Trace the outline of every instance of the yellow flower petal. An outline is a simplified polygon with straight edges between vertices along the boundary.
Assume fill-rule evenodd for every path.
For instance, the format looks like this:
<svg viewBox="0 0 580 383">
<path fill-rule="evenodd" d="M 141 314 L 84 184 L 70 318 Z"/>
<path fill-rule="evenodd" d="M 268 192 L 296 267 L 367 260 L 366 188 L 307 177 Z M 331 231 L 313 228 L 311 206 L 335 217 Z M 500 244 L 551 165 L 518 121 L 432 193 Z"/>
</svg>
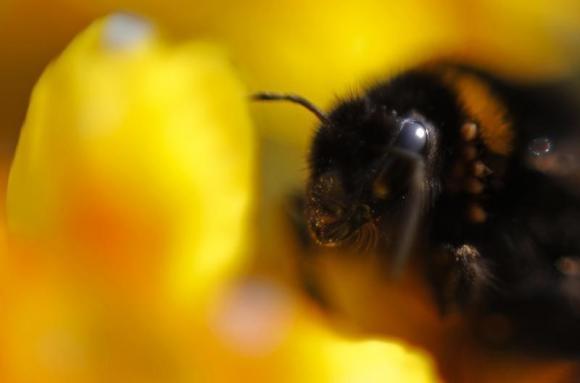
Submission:
<svg viewBox="0 0 580 383">
<path fill-rule="evenodd" d="M 120 3 L 128 9 L 151 16 L 170 26 L 174 32 L 182 35 L 207 36 L 222 42 L 229 47 L 251 90 L 273 90 L 300 93 L 326 109 L 339 96 L 345 96 L 369 82 L 386 78 L 418 61 L 443 55 L 457 57 L 494 67 L 514 75 L 532 77 L 559 74 L 571 65 L 570 49 L 580 31 L 580 10 L 577 0 L 536 1 L 532 5 L 528 1 L 476 0 L 467 2 L 452 0 L 418 0 L 396 1 L 374 0 L 282 0 L 274 2 L 265 0 L 182 1 L 162 2 L 155 0 L 104 0 L 92 5 L 99 11 L 115 9 Z M 275 107 L 269 106 L 256 113 L 259 130 L 272 138 L 304 148 L 310 139 L 310 130 L 316 122 L 310 115 L 293 107 Z"/>
<path fill-rule="evenodd" d="M 116 15 L 93 25 L 77 38 L 45 72 L 35 88 L 10 175 L 8 190 L 8 225 L 17 236 L 52 242 L 59 252 L 75 254 L 74 262 L 90 267 L 119 283 L 165 286 L 164 299 L 192 300 L 216 285 L 243 263 L 253 179 L 253 140 L 246 99 L 247 93 L 237 78 L 222 48 L 203 42 L 172 44 L 163 40 L 153 26 L 146 21 L 129 15 Z"/>
<path fill-rule="evenodd" d="M 203 381 L 216 382 L 244 381 L 267 382 L 398 382 L 420 383 L 437 382 L 437 376 L 430 358 L 422 353 L 393 342 L 377 339 L 355 339 L 331 330 L 316 310 L 291 294 L 278 284 L 259 279 L 250 279 L 233 286 L 225 296 L 217 300 L 207 323 L 208 330 L 198 329 L 193 339 L 195 343 L 204 345 L 204 352 L 195 354 L 193 364 L 205 366 L 202 370 Z"/>
</svg>

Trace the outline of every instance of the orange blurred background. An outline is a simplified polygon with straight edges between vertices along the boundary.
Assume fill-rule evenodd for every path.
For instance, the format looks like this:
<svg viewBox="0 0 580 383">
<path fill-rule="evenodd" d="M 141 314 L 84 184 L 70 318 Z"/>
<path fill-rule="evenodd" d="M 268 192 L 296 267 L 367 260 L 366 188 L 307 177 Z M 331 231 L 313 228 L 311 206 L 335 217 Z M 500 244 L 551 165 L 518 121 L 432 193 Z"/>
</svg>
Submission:
<svg viewBox="0 0 580 383">
<path fill-rule="evenodd" d="M 489 354 L 472 343 L 459 318 L 439 319 L 423 284 L 410 275 L 398 284 L 387 283 L 374 271 L 373 262 L 329 253 L 304 255 L 284 215 L 287 196 L 300 190 L 306 174 L 304 161 L 314 119 L 299 109 L 280 105 L 248 105 L 245 95 L 258 90 L 291 91 L 327 108 L 337 97 L 425 59 L 444 54 L 485 65 L 505 74 L 532 79 L 570 75 L 580 68 L 580 5 L 577 1 L 415 0 L 404 2 L 375 0 L 315 1 L 294 0 L 142 1 L 5 0 L 0 5 L 0 326 L 0 382 L 190 382 L 269 381 L 532 382 L 574 382 L 576 365 L 568 362 Z M 316 277 L 329 301 L 324 309 L 304 295 L 296 271 L 305 256 L 311 256 Z"/>
</svg>

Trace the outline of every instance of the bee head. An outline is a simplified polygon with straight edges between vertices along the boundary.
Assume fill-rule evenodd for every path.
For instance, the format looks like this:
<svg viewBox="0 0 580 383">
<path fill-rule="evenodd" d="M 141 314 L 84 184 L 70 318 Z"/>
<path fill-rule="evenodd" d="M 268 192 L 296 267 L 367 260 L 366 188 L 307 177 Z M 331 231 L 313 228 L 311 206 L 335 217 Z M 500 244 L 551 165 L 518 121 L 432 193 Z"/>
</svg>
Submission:
<svg viewBox="0 0 580 383">
<path fill-rule="evenodd" d="M 263 101 L 289 101 L 303 106 L 318 117 L 320 124 L 314 136 L 309 156 L 310 170 L 306 193 L 306 218 L 309 230 L 317 243 L 327 246 L 337 246 L 361 239 L 361 233 L 370 232 L 378 233 L 394 247 L 395 259 L 403 259 L 408 251 L 417 230 L 420 216 L 425 210 L 425 201 L 438 186 L 438 177 L 433 173 L 439 160 L 436 155 L 438 135 L 431 122 L 420 113 L 410 108 L 395 109 L 364 96 L 339 103 L 330 114 L 326 114 L 304 98 L 294 95 L 271 93 L 253 94 L 253 99 Z"/>
<path fill-rule="evenodd" d="M 307 219 L 310 230 L 316 241 L 323 245 L 336 246 L 358 237 L 362 229 L 370 225 L 381 230 L 388 241 L 402 243 L 400 235 L 406 235 L 409 230 L 416 231 L 419 215 L 423 210 L 425 199 L 433 185 L 432 165 L 425 164 L 433 158 L 437 135 L 431 124 L 419 113 L 412 111 L 401 115 L 385 106 L 374 104 L 364 97 L 340 103 L 321 124 L 314 137 L 309 159 L 310 177 L 307 189 Z"/>
</svg>

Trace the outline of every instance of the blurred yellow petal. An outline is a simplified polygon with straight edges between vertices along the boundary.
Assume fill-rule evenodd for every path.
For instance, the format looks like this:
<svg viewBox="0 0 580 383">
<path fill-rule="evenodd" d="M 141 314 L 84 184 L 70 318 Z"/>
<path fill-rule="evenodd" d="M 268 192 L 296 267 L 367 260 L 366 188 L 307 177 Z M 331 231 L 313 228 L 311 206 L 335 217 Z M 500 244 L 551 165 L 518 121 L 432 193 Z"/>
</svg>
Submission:
<svg viewBox="0 0 580 383">
<path fill-rule="evenodd" d="M 217 382 L 243 381 L 272 382 L 394 382 L 425 383 L 438 381 L 434 366 L 426 355 L 393 342 L 375 339 L 367 340 L 349 338 L 330 329 L 318 312 L 277 283 L 261 279 L 246 279 L 230 287 L 229 292 L 216 301 L 207 322 L 208 330 L 198 329 L 195 335 L 195 343 L 204 345 L 204 352 L 192 355 L 193 364 L 205 366 L 201 372 L 204 381 Z"/>
<path fill-rule="evenodd" d="M 10 285 L 10 294 L 4 297 L 1 322 L 0 341 L 4 354 L 0 354 L 1 360 L 6 365 L 0 373 L 0 377 L 4 376 L 2 381 L 11 382 L 36 382 L 87 381 L 88 364 L 91 364 L 86 331 L 86 313 L 79 305 L 73 306 L 69 303 L 75 294 L 75 290 L 65 290 L 59 280 L 34 278 L 30 280 L 19 273 L 20 281 Z"/>
<path fill-rule="evenodd" d="M 208 36 L 228 46 L 251 90 L 278 90 L 302 94 L 326 108 L 335 97 L 359 88 L 361 83 L 381 78 L 408 63 L 426 57 L 444 48 L 443 43 L 456 40 L 448 20 L 449 14 L 441 11 L 437 5 L 426 1 L 388 2 L 377 0 L 339 1 L 326 1 L 286 0 L 275 2 L 263 0 L 241 1 L 191 2 L 177 1 L 168 6 L 157 1 L 127 1 L 123 4 L 132 10 L 149 15 L 172 26 L 175 32 L 184 35 Z M 303 147 L 310 137 L 308 129 L 314 122 L 310 116 L 293 108 L 271 107 L 260 111 L 257 122 L 264 133 Z M 114 2 L 103 2 L 108 5 Z"/>
<path fill-rule="evenodd" d="M 264 0 L 237 1 L 233 0 L 205 1 L 105 0 L 91 5 L 95 11 L 111 10 L 121 4 L 128 9 L 150 16 L 171 26 L 173 32 L 182 35 L 206 36 L 221 41 L 230 48 L 251 90 L 271 90 L 290 91 L 304 95 L 323 107 L 328 107 L 334 100 L 371 81 L 384 78 L 418 61 L 440 55 L 451 55 L 486 64 L 518 76 L 555 75 L 570 66 L 570 52 L 565 45 L 575 44 L 580 28 L 580 11 L 577 0 L 538 1 L 531 4 L 526 1 L 476 0 L 468 2 L 455 0 L 415 0 L 405 1 L 355 0 L 329 1 L 283 0 L 275 2 Z M 311 116 L 290 107 L 269 107 L 257 113 L 258 128 L 270 137 L 304 148 L 310 136 L 308 128 L 315 123 Z"/>
<path fill-rule="evenodd" d="M 73 37 L 100 13 L 88 2 L 71 2 L 67 0 L 52 0 L 48 2 L 40 0 L 1 0 L 0 5 L 0 63 L 0 141 L 0 160 L 9 160 L 3 156 L 11 156 L 17 141 L 19 128 L 25 115 L 31 89 L 48 62 L 60 52 Z"/>
<path fill-rule="evenodd" d="M 253 136 L 246 105 L 246 91 L 234 73 L 223 50 L 217 46 L 202 42 L 172 44 L 162 40 L 150 22 L 128 15 L 120 14 L 94 24 L 74 41 L 56 62 L 50 66 L 36 85 L 11 172 L 8 187 L 8 223 L 12 232 L 19 237 L 50 242 L 59 252 L 74 254 L 73 264 L 96 269 L 96 278 L 110 278 L 116 284 L 131 284 L 165 291 L 164 299 L 180 301 L 209 297 L 207 292 L 243 263 L 253 182 Z"/>
<path fill-rule="evenodd" d="M 6 165 L 0 162 L 0 279 L 4 269 L 3 265 L 4 261 L 7 256 L 7 247 L 5 211 L 5 200 L 6 182 L 8 170 Z"/>
<path fill-rule="evenodd" d="M 253 136 L 247 115 L 244 89 L 219 46 L 202 42 L 173 44 L 162 38 L 151 24 L 131 17 L 118 16 L 96 24 L 79 37 L 43 76 L 35 91 L 11 176 L 9 221 L 17 244 L 4 254 L 0 230 L 0 301 L 7 304 L 0 312 L 0 382 L 103 381 L 111 382 L 268 381 L 385 381 L 424 382 L 436 380 L 430 360 L 420 353 L 382 340 L 352 341 L 329 330 L 312 309 L 273 286 L 243 282 L 231 286 L 231 279 L 246 261 L 249 207 L 253 194 Z M 168 24 L 173 34 L 211 39 L 227 49 L 249 90 L 279 90 L 301 93 L 325 108 L 338 96 L 434 54 L 453 53 L 521 75 L 557 74 L 566 68 L 568 52 L 556 41 L 574 41 L 580 21 L 577 2 L 569 0 L 539 2 L 482 0 L 467 3 L 455 0 L 394 2 L 374 0 L 350 1 L 207 1 L 105 0 L 97 2 L 11 0 L 0 6 L 0 48 L 7 58 L 0 65 L 5 93 L 0 100 L 0 128 L 17 126 L 27 92 L 46 58 L 58 51 L 70 35 L 94 15 L 119 8 L 138 10 Z M 512 381 L 524 376 L 547 382 L 562 378 L 572 367 L 559 363 L 545 368 L 534 361 L 490 360 L 468 348 L 458 364 L 456 348 L 464 349 L 463 337 L 439 324 L 421 295 L 383 286 L 354 267 L 324 265 L 330 296 L 351 324 L 431 346 L 454 355 L 444 367 L 461 381 Z M 260 193 L 262 235 L 273 232 L 267 219 L 271 188 L 286 196 L 289 185 L 296 181 L 314 118 L 293 106 L 253 106 L 259 129 L 266 138 L 263 152 L 265 192 Z M 292 253 L 278 237 L 267 235 L 259 241 L 260 263 L 277 263 L 283 253 Z M 384 303 L 368 309 L 369 301 Z"/>
</svg>

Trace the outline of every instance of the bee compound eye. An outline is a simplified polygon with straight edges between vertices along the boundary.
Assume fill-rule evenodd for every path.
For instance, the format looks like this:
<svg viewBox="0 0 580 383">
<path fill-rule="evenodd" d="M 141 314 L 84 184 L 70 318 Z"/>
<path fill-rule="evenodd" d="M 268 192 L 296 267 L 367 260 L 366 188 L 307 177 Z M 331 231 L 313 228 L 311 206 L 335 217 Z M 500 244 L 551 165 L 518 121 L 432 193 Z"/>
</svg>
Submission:
<svg viewBox="0 0 580 383">
<path fill-rule="evenodd" d="M 414 119 L 406 119 L 401 122 L 401 127 L 395 145 L 397 147 L 417 153 L 421 152 L 425 147 L 427 143 L 428 135 L 426 127 L 420 122 Z"/>
</svg>

